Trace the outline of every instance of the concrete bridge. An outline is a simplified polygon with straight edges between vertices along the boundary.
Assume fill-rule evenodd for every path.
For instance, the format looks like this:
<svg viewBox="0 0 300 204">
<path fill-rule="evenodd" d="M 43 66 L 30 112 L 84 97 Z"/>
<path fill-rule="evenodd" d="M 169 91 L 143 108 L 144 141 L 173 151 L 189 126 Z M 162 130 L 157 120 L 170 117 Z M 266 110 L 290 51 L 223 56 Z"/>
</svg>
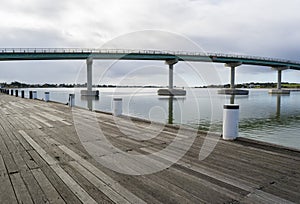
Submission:
<svg viewBox="0 0 300 204">
<path fill-rule="evenodd" d="M 84 95 L 97 95 L 98 93 L 92 90 L 92 68 L 93 60 L 154 60 L 165 61 L 169 68 L 169 84 L 168 89 L 160 89 L 158 92 L 159 95 L 185 95 L 185 90 L 178 89 L 174 89 L 173 82 L 173 69 L 175 64 L 181 61 L 200 62 L 222 63 L 231 69 L 231 73 L 230 88 L 221 90 L 219 92 L 220 94 L 243 95 L 247 95 L 249 91 L 243 90 L 235 89 L 235 68 L 242 65 L 268 66 L 278 71 L 278 80 L 277 89 L 271 91 L 270 93 L 277 94 L 289 94 L 289 90 L 281 90 L 281 81 L 282 71 L 287 69 L 300 70 L 300 62 L 281 59 L 269 58 L 254 56 L 235 55 L 231 54 L 194 52 L 147 50 L 132 50 L 110 49 L 89 49 L 57 48 L 0 48 L 0 61 L 34 60 L 86 60 L 87 66 L 87 90 L 81 93 Z"/>
</svg>

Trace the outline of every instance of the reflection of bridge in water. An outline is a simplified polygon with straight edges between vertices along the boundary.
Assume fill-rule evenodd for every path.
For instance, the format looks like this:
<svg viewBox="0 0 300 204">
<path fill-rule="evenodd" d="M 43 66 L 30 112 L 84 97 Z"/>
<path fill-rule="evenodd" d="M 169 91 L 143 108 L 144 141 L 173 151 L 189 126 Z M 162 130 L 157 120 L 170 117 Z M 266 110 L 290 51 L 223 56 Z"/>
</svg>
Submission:
<svg viewBox="0 0 300 204">
<path fill-rule="evenodd" d="M 231 73 L 230 88 L 222 90 L 218 93 L 236 95 L 247 95 L 249 91 L 243 90 L 235 89 L 235 68 L 242 65 L 268 66 L 278 71 L 278 78 L 277 89 L 271 91 L 271 93 L 278 94 L 289 94 L 289 91 L 281 89 L 281 81 L 282 71 L 287 69 L 300 70 L 300 62 L 287 60 L 252 56 L 212 53 L 190 52 L 162 51 L 152 50 L 124 50 L 116 49 L 112 50 L 108 49 L 81 49 L 47 48 L 2 48 L 0 51 L 0 61 L 33 60 L 86 60 L 87 66 L 87 90 L 82 92 L 82 95 L 98 95 L 98 92 L 92 90 L 92 68 L 93 60 L 152 60 L 165 61 L 169 68 L 169 84 L 168 89 L 162 89 L 158 91 L 158 94 L 165 95 L 185 95 L 185 90 L 179 89 L 174 89 L 173 82 L 173 69 L 175 64 L 181 61 L 198 62 L 224 63 L 226 66 L 231 68 Z"/>
</svg>

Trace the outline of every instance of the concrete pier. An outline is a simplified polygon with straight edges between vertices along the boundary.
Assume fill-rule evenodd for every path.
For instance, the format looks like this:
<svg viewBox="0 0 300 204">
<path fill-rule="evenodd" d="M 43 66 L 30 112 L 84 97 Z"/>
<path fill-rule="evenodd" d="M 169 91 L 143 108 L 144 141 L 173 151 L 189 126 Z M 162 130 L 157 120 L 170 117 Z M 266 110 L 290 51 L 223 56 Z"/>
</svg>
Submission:
<svg viewBox="0 0 300 204">
<path fill-rule="evenodd" d="M 228 89 L 224 89 L 218 90 L 218 94 L 235 95 L 248 95 L 249 93 L 249 91 L 247 90 L 236 89 L 235 86 L 235 68 L 243 64 L 239 62 L 234 62 L 236 63 L 227 63 L 226 62 L 225 67 L 230 67 L 231 70 L 230 75 L 230 88 Z"/>
<path fill-rule="evenodd" d="M 179 146 L 173 146 L 159 155 L 154 155 L 173 142 L 175 138 L 185 144 L 190 135 L 190 129 L 183 129 L 185 134 L 179 134 L 177 126 L 165 126 L 157 135 L 157 131 L 161 125 L 134 118 L 114 117 L 110 114 L 98 113 L 75 107 L 71 108 L 66 105 L 38 100 L 29 100 L 1 94 L 0 101 L 0 203 L 144 203 L 250 203 L 298 203 L 300 199 L 300 151 L 265 143 L 239 138 L 233 142 L 221 140 L 219 135 L 212 135 L 208 137 L 204 134 L 197 131 L 197 137 L 189 150 L 183 157 L 168 168 L 153 174 L 134 176 L 118 173 L 101 165 L 88 153 L 83 144 L 89 145 L 93 151 L 106 150 L 99 157 L 109 159 L 112 154 L 116 159 L 121 152 L 125 152 L 131 155 L 147 155 L 152 154 L 151 161 L 158 166 L 174 160 L 174 156 L 183 149 Z M 210 142 L 219 141 L 211 154 L 204 160 L 199 160 L 199 150 L 204 144 L 206 138 Z M 98 138 L 95 129 L 91 126 L 96 118 L 97 124 L 109 142 L 120 150 L 116 152 L 108 151 L 111 147 Z M 78 138 L 77 131 L 87 129 L 91 131 L 91 137 L 85 137 L 83 142 Z M 148 140 L 141 140 L 133 139 L 131 135 L 137 136 L 142 133 L 155 136 Z M 80 116 L 83 121 L 77 121 L 75 130 L 74 116 Z M 126 134 L 120 130 L 120 125 L 127 130 Z M 125 162 L 135 162 L 124 157 Z M 145 168 L 149 168 L 147 161 L 144 162 Z M 114 160 L 107 160 L 114 164 Z"/>
<path fill-rule="evenodd" d="M 178 59 L 174 60 L 167 60 L 166 63 L 169 67 L 169 82 L 168 89 L 159 89 L 158 91 L 158 95 L 169 96 L 184 96 L 186 95 L 186 91 L 182 89 L 174 89 L 173 80 L 174 80 L 173 78 L 174 72 L 173 74 L 174 63 L 175 65 L 178 61 Z"/>
<path fill-rule="evenodd" d="M 86 62 L 87 66 L 87 90 L 81 90 L 81 95 L 86 96 L 97 96 L 99 95 L 99 91 L 93 91 L 92 88 L 92 83 L 93 85 L 92 78 L 93 76 L 92 71 L 93 59 L 91 58 L 87 58 Z"/>
<path fill-rule="evenodd" d="M 281 85 L 282 79 L 282 71 L 288 69 L 288 67 L 275 67 L 271 69 L 277 70 L 277 89 L 273 89 L 268 92 L 271 94 L 290 94 L 290 90 L 284 89 L 283 90 Z"/>
</svg>

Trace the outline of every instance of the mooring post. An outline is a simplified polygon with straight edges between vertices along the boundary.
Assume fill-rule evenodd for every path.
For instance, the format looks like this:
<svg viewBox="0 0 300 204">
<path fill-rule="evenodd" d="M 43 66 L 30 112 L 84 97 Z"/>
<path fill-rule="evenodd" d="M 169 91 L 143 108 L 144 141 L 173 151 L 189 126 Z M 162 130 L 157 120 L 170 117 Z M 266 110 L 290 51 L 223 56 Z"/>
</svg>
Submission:
<svg viewBox="0 0 300 204">
<path fill-rule="evenodd" d="M 116 116 L 121 116 L 122 114 L 122 98 L 114 98 L 113 101 L 113 115 Z"/>
<path fill-rule="evenodd" d="M 226 104 L 224 105 L 223 116 L 223 139 L 226 140 L 235 140 L 238 136 L 239 117 L 239 105 L 235 104 Z"/>
<path fill-rule="evenodd" d="M 15 90 L 15 96 L 18 97 L 18 90 Z"/>
<path fill-rule="evenodd" d="M 43 93 L 45 94 L 45 96 L 44 101 L 47 102 L 48 102 L 50 97 L 50 93 L 48 92 Z"/>
<path fill-rule="evenodd" d="M 32 94 L 33 99 L 37 99 L 37 91 L 33 91 Z"/>
<path fill-rule="evenodd" d="M 74 107 L 75 105 L 75 94 L 69 94 L 69 99 L 68 103 L 69 107 Z"/>
<path fill-rule="evenodd" d="M 29 99 L 32 99 L 33 97 L 33 91 L 29 91 Z"/>
<path fill-rule="evenodd" d="M 24 90 L 22 90 L 21 93 L 21 98 L 24 98 Z"/>
</svg>

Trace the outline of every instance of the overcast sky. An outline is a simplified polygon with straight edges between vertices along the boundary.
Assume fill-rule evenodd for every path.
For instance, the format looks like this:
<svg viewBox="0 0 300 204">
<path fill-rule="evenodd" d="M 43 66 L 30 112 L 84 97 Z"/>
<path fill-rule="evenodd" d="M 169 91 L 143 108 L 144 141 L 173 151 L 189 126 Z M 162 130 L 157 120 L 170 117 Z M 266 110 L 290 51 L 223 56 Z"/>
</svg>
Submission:
<svg viewBox="0 0 300 204">
<path fill-rule="evenodd" d="M 0 0 L 1 4 L 0 11 L 0 42 L 1 48 L 21 47 L 25 48 L 48 47 L 87 48 L 107 48 L 152 49 L 195 51 L 232 53 L 289 59 L 300 61 L 300 11 L 300 0 L 294 0 L 184 0 L 106 0 Z M 19 81 L 29 83 L 82 83 L 85 79 L 85 61 L 27 61 L 25 62 L 0 62 L 0 68 L 1 72 L 0 81 L 4 82 Z M 168 73 L 167 66 L 162 62 L 142 61 L 138 62 L 128 61 L 117 62 L 107 61 L 94 61 L 94 83 L 126 84 L 147 85 L 154 84 L 167 85 Z M 175 66 L 175 85 L 200 85 L 214 83 L 229 83 L 229 69 L 220 64 L 200 63 L 180 63 Z M 271 81 L 276 81 L 276 72 L 267 67 L 242 66 L 237 68 L 236 75 L 238 83 L 256 81 L 264 82 Z M 289 70 L 283 72 L 283 81 L 296 82 L 300 83 L 300 72 Z"/>
</svg>

